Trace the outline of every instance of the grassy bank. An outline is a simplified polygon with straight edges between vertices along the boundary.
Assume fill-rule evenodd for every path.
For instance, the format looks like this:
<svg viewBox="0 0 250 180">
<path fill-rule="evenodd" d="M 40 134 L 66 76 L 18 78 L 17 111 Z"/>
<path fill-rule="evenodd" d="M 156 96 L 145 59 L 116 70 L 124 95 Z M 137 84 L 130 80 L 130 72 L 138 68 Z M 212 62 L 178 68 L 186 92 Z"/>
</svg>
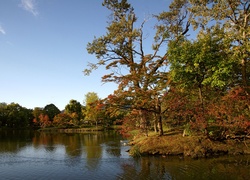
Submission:
<svg viewBox="0 0 250 180">
<path fill-rule="evenodd" d="M 148 155 L 153 155 L 170 156 L 177 155 L 183 157 L 189 156 L 193 158 L 206 157 L 221 155 L 230 154 L 234 155 L 241 154 L 250 154 L 250 141 L 249 139 L 242 141 L 231 139 L 226 140 L 222 141 L 213 141 L 204 136 L 200 135 L 195 135 L 182 137 L 182 133 L 178 132 L 180 133 L 167 134 L 163 136 L 159 136 L 154 134 L 149 135 L 148 137 L 144 136 L 138 136 L 140 135 L 135 136 L 131 143 L 132 146 L 129 153 L 133 156 Z"/>
</svg>

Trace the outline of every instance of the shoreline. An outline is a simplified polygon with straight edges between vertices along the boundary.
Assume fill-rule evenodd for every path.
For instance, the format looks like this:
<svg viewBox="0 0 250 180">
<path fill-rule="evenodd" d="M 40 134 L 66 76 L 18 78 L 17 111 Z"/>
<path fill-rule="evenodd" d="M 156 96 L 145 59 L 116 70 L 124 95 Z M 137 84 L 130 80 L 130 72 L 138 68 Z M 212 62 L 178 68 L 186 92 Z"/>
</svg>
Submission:
<svg viewBox="0 0 250 180">
<path fill-rule="evenodd" d="M 45 128 L 39 129 L 36 131 L 43 132 L 50 132 L 67 133 L 81 133 L 88 132 L 103 131 L 114 130 L 118 130 L 121 128 L 117 126 L 104 127 L 100 126 L 94 126 L 92 127 L 85 127 L 69 128 L 57 128 L 59 127 Z"/>
<path fill-rule="evenodd" d="M 130 139 L 128 145 L 131 147 L 128 151 L 129 154 L 134 157 L 147 156 L 163 156 L 161 157 L 177 156 L 181 158 L 190 157 L 194 159 L 200 158 L 204 158 L 215 157 L 226 155 L 250 155 L 250 138 L 240 139 L 242 140 L 230 138 L 223 140 L 218 141 L 210 139 L 203 135 L 193 135 L 185 136 L 180 132 L 171 132 L 161 136 L 157 135 L 153 133 L 148 136 L 142 134 L 138 134 L 134 136 Z M 32 129 L 38 132 L 57 133 L 89 133 L 113 130 L 119 131 L 121 126 L 114 126 L 108 127 L 95 126 L 91 127 L 64 128 L 50 127 L 52 128 L 37 129 Z M 23 128 L 18 130 L 24 130 Z"/>
<path fill-rule="evenodd" d="M 182 134 L 166 135 L 160 136 L 156 135 L 145 137 L 140 136 L 135 138 L 130 142 L 131 148 L 129 151 L 130 155 L 135 156 L 152 156 L 159 155 L 164 157 L 171 156 L 180 156 L 184 158 L 186 157 L 197 158 L 204 158 L 225 155 L 250 155 L 250 139 L 246 139 L 242 141 L 235 139 L 228 139 L 221 141 L 216 141 L 209 139 L 206 137 L 201 135 L 193 136 L 187 136 L 183 137 Z"/>
</svg>

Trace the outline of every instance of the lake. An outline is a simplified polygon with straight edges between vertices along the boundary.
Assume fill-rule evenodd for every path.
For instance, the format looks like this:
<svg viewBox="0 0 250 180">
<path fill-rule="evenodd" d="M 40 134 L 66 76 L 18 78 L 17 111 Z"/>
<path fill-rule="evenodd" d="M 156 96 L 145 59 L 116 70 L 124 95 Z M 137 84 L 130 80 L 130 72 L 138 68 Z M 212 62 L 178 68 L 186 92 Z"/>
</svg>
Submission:
<svg viewBox="0 0 250 180">
<path fill-rule="evenodd" d="M 79 179 L 122 179 L 126 180 L 139 179 L 145 180 L 150 179 L 158 180 L 156 179 L 207 179 L 211 180 L 216 179 L 235 180 L 237 179 L 242 180 L 250 178 L 250 156 L 233 156 L 235 157 L 226 156 L 214 158 L 194 160 L 193 159 L 177 157 L 147 157 L 133 158 L 128 155 L 129 146 L 124 145 L 124 141 L 120 135 L 114 131 L 102 132 L 78 133 L 51 133 L 31 131 L 4 130 L 0 130 L 0 179 L 47 179 L 72 179 L 70 180 Z"/>
</svg>

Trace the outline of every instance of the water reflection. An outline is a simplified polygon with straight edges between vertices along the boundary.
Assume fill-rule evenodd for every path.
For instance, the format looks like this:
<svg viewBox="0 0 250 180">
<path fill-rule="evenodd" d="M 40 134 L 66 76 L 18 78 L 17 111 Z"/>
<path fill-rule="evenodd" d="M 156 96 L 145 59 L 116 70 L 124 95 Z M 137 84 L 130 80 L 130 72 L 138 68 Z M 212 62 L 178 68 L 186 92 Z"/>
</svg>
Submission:
<svg viewBox="0 0 250 180">
<path fill-rule="evenodd" d="M 128 156 L 126 151 L 130 148 L 124 145 L 120 142 L 121 138 L 115 131 L 76 134 L 58 133 L 50 133 L 26 131 L 6 131 L 0 130 L 0 176 L 4 179 L 188 179 L 250 179 L 250 156 L 224 157 L 209 159 L 201 159 L 197 160 L 187 159 L 182 159 L 174 157 L 170 158 L 154 157 L 143 157 L 136 159 Z"/>
<path fill-rule="evenodd" d="M 250 156 L 248 155 L 246 156 L 227 156 L 208 159 L 201 159 L 197 160 L 189 159 L 180 159 L 177 157 L 164 158 L 156 157 L 142 157 L 137 159 L 132 163 L 127 163 L 122 165 L 123 173 L 119 175 L 125 179 L 170 179 L 201 180 L 213 179 L 220 180 L 246 180 L 250 178 Z M 133 175 L 133 178 L 130 176 Z"/>
<path fill-rule="evenodd" d="M 65 149 L 65 152 L 68 156 L 73 157 L 78 157 L 84 154 L 86 158 L 95 158 L 99 159 L 102 158 L 103 154 L 103 148 L 105 145 L 105 148 L 110 156 L 120 156 L 121 152 L 119 140 L 121 138 L 114 137 L 118 135 L 114 132 L 105 132 L 107 133 L 95 132 L 97 133 L 66 134 L 68 133 L 62 134 L 64 133 L 35 133 L 32 142 L 33 147 L 37 149 L 44 148 L 48 151 L 52 152 L 56 150 L 58 144 L 59 145 L 63 145 Z"/>
<path fill-rule="evenodd" d="M 0 130 L 0 152 L 12 152 L 14 153 L 21 149 L 20 148 L 24 147 L 29 143 L 33 136 L 33 133 L 30 131 L 24 131 L 10 130 L 6 131 L 4 130 Z"/>
</svg>

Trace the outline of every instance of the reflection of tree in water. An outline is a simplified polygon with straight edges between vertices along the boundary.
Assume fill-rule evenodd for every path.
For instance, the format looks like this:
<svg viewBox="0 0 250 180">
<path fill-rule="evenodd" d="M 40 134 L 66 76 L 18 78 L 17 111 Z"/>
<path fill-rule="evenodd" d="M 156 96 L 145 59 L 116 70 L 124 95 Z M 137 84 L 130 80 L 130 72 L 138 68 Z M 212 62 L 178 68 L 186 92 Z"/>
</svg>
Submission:
<svg viewBox="0 0 250 180">
<path fill-rule="evenodd" d="M 123 171 L 124 172 L 120 175 L 118 175 L 118 177 L 122 177 L 124 179 L 138 179 L 138 174 L 137 170 L 138 171 L 135 167 L 134 164 L 130 163 L 123 163 L 122 165 L 121 163 L 121 168 Z"/>
<path fill-rule="evenodd" d="M 121 165 L 123 172 L 120 176 L 124 178 L 125 179 L 171 179 L 171 176 L 167 173 L 165 168 L 161 161 L 152 161 L 152 159 L 148 158 L 140 157 L 142 158 L 134 159 L 133 163 L 126 163 Z"/>
<path fill-rule="evenodd" d="M 33 147 L 38 149 L 41 148 L 42 145 L 46 151 L 51 152 L 55 151 L 56 149 L 56 145 L 58 144 L 62 144 L 60 143 L 61 139 L 60 141 L 61 137 L 60 134 L 54 133 L 39 132 L 35 132 L 32 140 L 33 144 Z"/>
<path fill-rule="evenodd" d="M 51 152 L 55 151 L 56 149 L 54 139 L 55 141 L 55 139 L 52 134 L 50 134 L 45 138 L 47 139 L 46 142 L 47 142 L 45 148 L 46 151 Z"/>
<path fill-rule="evenodd" d="M 109 146 L 106 148 L 106 152 L 111 155 L 117 157 L 121 156 L 121 146 L 119 142 L 120 141 L 116 142 L 111 142 L 107 144 Z"/>
<path fill-rule="evenodd" d="M 52 133 L 40 132 L 42 133 L 35 133 L 35 134 L 32 140 L 33 142 L 33 146 L 36 148 L 40 148 L 42 144 L 43 147 L 44 145 L 45 150 L 48 151 L 55 151 L 57 147 L 57 145 L 61 145 L 65 146 L 66 155 L 74 157 L 77 156 L 81 156 L 81 139 L 80 134 L 74 134 Z"/>
<path fill-rule="evenodd" d="M 68 156 L 75 157 L 80 157 L 82 153 L 81 142 L 81 138 L 80 134 L 65 134 L 63 144 L 65 145 L 65 149 Z"/>
<path fill-rule="evenodd" d="M 183 179 L 187 180 L 200 179 L 198 180 L 207 179 L 249 179 L 250 169 L 250 156 L 235 157 L 222 157 L 207 159 L 200 159 L 196 160 L 190 159 L 180 159 L 177 157 L 164 158 L 160 157 L 143 157 L 136 159 L 133 162 L 121 164 L 121 168 L 124 172 L 118 177 L 122 177 L 125 179 L 155 179 L 153 180 L 162 179 Z"/>
<path fill-rule="evenodd" d="M 106 150 L 107 153 L 112 156 L 119 157 L 121 154 L 121 143 L 120 141 L 121 137 L 116 133 L 118 132 L 112 131 L 106 134 L 108 138 L 106 142 L 107 147 Z"/>
<path fill-rule="evenodd" d="M 103 140 L 102 139 L 101 135 L 95 134 L 88 134 L 84 136 L 84 141 L 85 149 L 87 164 L 87 168 L 92 170 L 97 168 L 99 164 L 102 157 L 102 149 L 101 144 Z"/>
<path fill-rule="evenodd" d="M 0 129 L 0 152 L 16 152 L 18 151 L 22 148 L 26 146 L 28 141 L 32 138 L 33 134 L 33 131 L 25 130 L 6 130 Z"/>
</svg>

